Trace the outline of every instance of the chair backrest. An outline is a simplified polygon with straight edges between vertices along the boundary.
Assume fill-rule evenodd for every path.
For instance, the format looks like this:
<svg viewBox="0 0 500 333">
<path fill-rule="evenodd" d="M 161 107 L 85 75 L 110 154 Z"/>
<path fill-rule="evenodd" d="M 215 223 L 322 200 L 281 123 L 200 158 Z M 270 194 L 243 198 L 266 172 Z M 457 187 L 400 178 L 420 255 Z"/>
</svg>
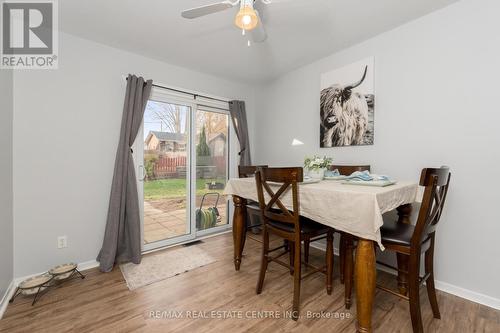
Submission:
<svg viewBox="0 0 500 333">
<path fill-rule="evenodd" d="M 267 165 L 253 166 L 251 165 L 247 166 L 243 166 L 239 165 L 238 168 L 239 178 L 253 178 L 258 167 L 268 167 Z"/>
<path fill-rule="evenodd" d="M 300 227 L 299 223 L 300 219 L 298 183 L 303 182 L 303 168 L 299 167 L 285 168 L 278 168 L 258 167 L 255 175 L 260 208 L 264 223 L 271 220 L 294 225 L 295 234 L 300 236 Z M 281 199 L 284 194 L 287 194 L 291 188 L 292 198 L 292 211 L 286 208 Z M 269 182 L 278 183 L 279 188 L 276 191 L 276 186 L 270 186 Z M 270 200 L 266 202 L 265 192 L 269 196 Z"/>
<path fill-rule="evenodd" d="M 333 171 L 333 170 L 337 169 L 341 175 L 345 175 L 347 176 L 352 174 L 353 172 L 358 171 L 370 171 L 370 165 L 331 165 L 329 169 Z"/>
<path fill-rule="evenodd" d="M 417 246 L 435 232 L 436 227 L 440 219 L 444 205 L 448 190 L 451 174 L 448 167 L 443 167 L 439 168 L 426 168 L 421 171 L 420 185 L 425 187 L 424 193 L 414 232 L 411 241 L 412 246 L 417 245 Z"/>
</svg>

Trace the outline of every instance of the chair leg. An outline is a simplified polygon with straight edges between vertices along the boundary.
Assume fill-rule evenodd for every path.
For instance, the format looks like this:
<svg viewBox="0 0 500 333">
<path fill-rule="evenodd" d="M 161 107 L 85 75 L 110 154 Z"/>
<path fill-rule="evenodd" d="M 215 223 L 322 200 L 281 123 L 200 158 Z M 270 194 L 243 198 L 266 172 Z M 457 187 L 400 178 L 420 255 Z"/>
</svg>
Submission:
<svg viewBox="0 0 500 333">
<path fill-rule="evenodd" d="M 332 286 L 333 275 L 334 256 L 333 251 L 333 231 L 328 231 L 327 236 L 326 260 L 326 268 L 327 272 L 326 277 L 326 282 L 327 294 L 329 295 L 333 294 L 332 293 L 333 284 Z"/>
<path fill-rule="evenodd" d="M 305 263 L 309 263 L 309 254 L 310 242 L 310 238 L 305 238 L 304 241 L 304 259 Z"/>
<path fill-rule="evenodd" d="M 293 243 L 294 249 L 294 270 L 293 274 L 294 282 L 294 291 L 293 300 L 292 315 L 292 319 L 296 321 L 299 317 L 300 290 L 301 282 L 301 241 L 297 241 Z"/>
<path fill-rule="evenodd" d="M 431 306 L 433 312 L 434 318 L 440 319 L 440 313 L 437 300 L 435 287 L 434 280 L 433 259 L 434 249 L 434 238 L 431 239 L 431 244 L 430 248 L 426 251 L 425 256 L 425 273 L 430 274 L 428 280 L 427 278 L 426 284 L 427 292 Z"/>
<path fill-rule="evenodd" d="M 268 264 L 269 240 L 269 233 L 266 226 L 264 226 L 263 231 L 263 248 L 261 262 L 261 267 L 258 281 L 256 291 L 257 294 L 260 294 L 262 291 L 264 281 L 267 268 Z"/>
<path fill-rule="evenodd" d="M 289 241 L 289 252 L 290 270 L 290 275 L 293 275 L 294 273 L 294 266 L 295 248 L 295 243 Z"/>
<path fill-rule="evenodd" d="M 353 271 L 354 267 L 353 252 L 353 246 L 352 237 L 345 235 L 344 238 L 345 247 L 344 252 L 344 261 L 345 265 L 344 272 L 345 303 L 345 308 L 350 310 L 351 304 L 351 300 L 353 281 Z"/>
<path fill-rule="evenodd" d="M 408 272 L 409 272 L 409 261 L 408 263 L 409 258 L 407 255 L 400 253 L 396 253 L 397 262 L 397 266 L 400 271 L 398 271 L 398 278 L 397 276 L 398 283 L 398 287 L 399 293 L 406 296 L 408 293 L 408 278 L 407 274 L 402 271 Z"/>
<path fill-rule="evenodd" d="M 345 268 L 345 249 L 346 251 L 345 237 L 344 233 L 340 234 L 339 250 L 339 254 L 340 262 L 339 260 L 340 270 L 340 283 L 344 284 Z"/>
<path fill-rule="evenodd" d="M 419 288 L 420 284 L 419 281 L 420 255 L 413 255 L 417 258 L 410 258 L 408 280 L 409 301 L 410 305 L 410 311 L 413 330 L 414 333 L 423 333 L 423 327 L 420 306 Z"/>
</svg>

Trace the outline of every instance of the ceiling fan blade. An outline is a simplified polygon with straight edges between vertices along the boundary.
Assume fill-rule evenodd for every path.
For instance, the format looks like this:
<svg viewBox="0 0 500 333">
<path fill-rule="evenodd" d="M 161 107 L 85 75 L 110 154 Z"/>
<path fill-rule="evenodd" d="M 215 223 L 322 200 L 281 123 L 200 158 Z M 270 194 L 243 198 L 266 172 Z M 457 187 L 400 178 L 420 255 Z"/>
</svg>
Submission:
<svg viewBox="0 0 500 333">
<path fill-rule="evenodd" d="M 259 20 L 257 25 L 254 29 L 249 32 L 252 41 L 257 43 L 264 42 L 267 38 L 267 33 L 264 26 L 263 22 L 260 16 L 258 11 L 256 10 L 257 15 Z"/>
<path fill-rule="evenodd" d="M 226 10 L 233 7 L 235 5 L 230 1 L 223 1 L 221 2 L 203 6 L 182 11 L 181 16 L 188 19 L 192 19 L 222 11 Z"/>
</svg>

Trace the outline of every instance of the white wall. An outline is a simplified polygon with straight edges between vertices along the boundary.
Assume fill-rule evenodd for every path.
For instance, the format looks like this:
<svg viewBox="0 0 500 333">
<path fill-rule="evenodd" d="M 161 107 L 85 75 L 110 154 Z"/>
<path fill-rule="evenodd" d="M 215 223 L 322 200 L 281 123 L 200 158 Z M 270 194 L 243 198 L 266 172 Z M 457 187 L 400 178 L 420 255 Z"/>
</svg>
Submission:
<svg viewBox="0 0 500 333">
<path fill-rule="evenodd" d="M 370 163 L 375 172 L 389 175 L 397 179 L 418 181 L 421 168 L 428 166 L 450 165 L 453 174 L 447 203 L 437 236 L 436 265 L 436 278 L 451 288 L 456 287 L 497 298 L 491 302 L 500 306 L 500 274 L 498 236 L 500 232 L 498 213 L 500 178 L 489 174 L 496 173 L 500 162 L 499 100 L 500 48 L 500 21 L 498 17 L 500 2 L 493 0 L 464 0 L 455 4 L 355 46 L 294 71 L 259 89 L 258 95 L 255 157 L 257 163 L 276 165 L 301 165 L 305 155 L 317 154 L 333 156 L 336 163 Z M 324 149 L 319 149 L 319 106 L 320 74 L 372 55 L 375 56 L 375 81 L 376 99 L 375 122 L 375 142 L 374 146 Z M 303 141 L 305 146 L 291 147 L 293 137 Z"/>
<path fill-rule="evenodd" d="M 13 141 L 12 125 L 13 113 L 13 74 L 11 70 L 0 69 L 0 74 L 0 301 L 5 294 L 13 278 L 13 198 L 12 173 Z"/>
<path fill-rule="evenodd" d="M 17 71 L 14 76 L 15 115 L 14 120 L 14 198 L 15 276 L 19 277 L 47 270 L 53 265 L 69 261 L 82 262 L 94 260 L 101 246 L 105 225 L 116 149 L 118 142 L 125 87 L 123 76 L 129 73 L 141 75 L 156 82 L 224 97 L 246 100 L 250 127 L 253 123 L 253 91 L 250 87 L 136 55 L 61 33 L 60 40 L 59 69 L 51 71 Z M 68 248 L 57 250 L 57 236 L 68 235 Z"/>
</svg>

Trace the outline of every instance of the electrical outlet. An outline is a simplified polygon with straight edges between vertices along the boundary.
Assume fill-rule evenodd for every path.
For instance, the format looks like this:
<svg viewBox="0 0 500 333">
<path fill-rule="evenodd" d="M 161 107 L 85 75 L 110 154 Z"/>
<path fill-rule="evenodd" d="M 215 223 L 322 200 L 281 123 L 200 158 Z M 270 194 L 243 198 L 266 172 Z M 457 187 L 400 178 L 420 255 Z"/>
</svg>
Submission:
<svg viewBox="0 0 500 333">
<path fill-rule="evenodd" d="M 58 249 L 66 248 L 67 246 L 67 236 L 59 236 L 57 240 L 58 242 Z"/>
</svg>

